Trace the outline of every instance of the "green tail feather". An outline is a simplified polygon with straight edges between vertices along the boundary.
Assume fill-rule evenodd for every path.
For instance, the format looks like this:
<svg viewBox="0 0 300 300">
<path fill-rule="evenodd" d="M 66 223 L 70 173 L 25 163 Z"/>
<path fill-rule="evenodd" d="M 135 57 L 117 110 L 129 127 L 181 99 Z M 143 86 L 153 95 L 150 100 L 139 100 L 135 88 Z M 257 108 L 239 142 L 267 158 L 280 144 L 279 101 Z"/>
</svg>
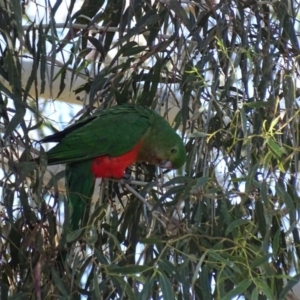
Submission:
<svg viewBox="0 0 300 300">
<path fill-rule="evenodd" d="M 93 194 L 95 182 L 94 176 L 91 171 L 92 160 L 88 160 L 70 164 L 67 164 L 66 169 L 66 188 L 70 206 L 71 210 L 71 231 L 79 229 L 79 224 L 81 228 L 85 226 L 88 220 L 90 207 L 91 203 L 91 199 Z"/>
</svg>

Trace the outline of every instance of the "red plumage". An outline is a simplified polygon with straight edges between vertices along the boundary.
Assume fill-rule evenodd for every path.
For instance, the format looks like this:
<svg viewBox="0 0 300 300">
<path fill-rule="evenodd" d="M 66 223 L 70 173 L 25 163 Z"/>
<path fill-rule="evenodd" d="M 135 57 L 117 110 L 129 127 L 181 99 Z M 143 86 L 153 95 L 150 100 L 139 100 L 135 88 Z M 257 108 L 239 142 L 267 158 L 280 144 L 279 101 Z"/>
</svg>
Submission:
<svg viewBox="0 0 300 300">
<path fill-rule="evenodd" d="M 125 169 L 137 161 L 137 155 L 142 143 L 140 141 L 132 150 L 122 155 L 117 157 L 113 157 L 106 155 L 98 157 L 93 160 L 92 167 L 92 172 L 96 178 L 110 178 L 121 179 L 124 175 Z"/>
</svg>

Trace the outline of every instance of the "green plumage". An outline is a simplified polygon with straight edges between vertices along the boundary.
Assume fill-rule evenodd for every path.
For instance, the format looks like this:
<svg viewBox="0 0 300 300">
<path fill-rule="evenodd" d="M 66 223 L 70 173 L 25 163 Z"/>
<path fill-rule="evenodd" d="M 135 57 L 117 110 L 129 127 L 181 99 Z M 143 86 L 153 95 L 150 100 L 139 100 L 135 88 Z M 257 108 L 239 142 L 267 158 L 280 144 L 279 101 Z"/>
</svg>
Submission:
<svg viewBox="0 0 300 300">
<path fill-rule="evenodd" d="M 184 164 L 186 152 L 182 141 L 165 119 L 152 110 L 144 107 L 126 104 L 124 105 L 116 106 L 96 112 L 93 116 L 78 122 L 62 131 L 43 139 L 42 142 L 58 142 L 58 144 L 47 152 L 48 165 L 67 163 L 66 174 L 66 181 L 67 191 L 72 210 L 72 229 L 78 229 L 79 223 L 86 224 L 82 221 L 87 219 L 88 214 L 84 215 L 84 211 L 88 209 L 94 188 L 94 176 L 91 171 L 93 159 L 102 156 L 107 156 L 113 158 L 117 157 L 121 159 L 124 154 L 131 151 L 139 142 L 141 146 L 138 151 L 135 161 L 141 161 L 161 166 L 165 168 L 179 168 Z"/>
<path fill-rule="evenodd" d="M 94 115 L 85 120 L 80 121 L 60 132 L 45 138 L 42 142 L 58 142 L 60 143 L 47 152 L 48 164 L 72 163 L 89 159 L 104 155 L 109 155 L 112 157 L 117 157 L 129 151 L 139 142 L 142 137 L 146 140 L 141 150 L 140 161 L 146 161 L 151 163 L 151 156 L 156 155 L 160 155 L 164 159 L 171 159 L 175 168 L 181 167 L 185 161 L 185 149 L 180 138 L 166 120 L 152 110 L 144 107 L 125 104 L 127 105 L 114 106 L 110 108 L 96 112 Z M 172 147 L 177 147 L 177 152 L 173 155 L 170 151 Z"/>
<path fill-rule="evenodd" d="M 88 160 L 70 164 L 67 164 L 66 169 L 66 189 L 69 201 L 71 213 L 71 229 L 76 231 L 79 227 L 79 223 L 86 224 L 88 220 L 90 206 L 91 202 L 91 198 L 93 194 L 95 182 L 94 176 L 90 170 L 92 161 Z"/>
<path fill-rule="evenodd" d="M 45 138 L 42 142 L 61 142 L 57 145 L 48 151 L 47 156 L 48 160 L 48 164 L 55 164 L 75 162 L 89 159 L 104 155 L 109 155 L 113 157 L 119 156 L 131 150 L 146 132 L 151 124 L 151 119 L 159 116 L 153 111 L 143 107 L 130 105 L 123 105 L 119 106 L 114 106 L 110 108 L 96 112 L 95 114 L 87 119 L 80 121 L 75 124 L 68 127 L 64 130 L 51 136 Z"/>
</svg>

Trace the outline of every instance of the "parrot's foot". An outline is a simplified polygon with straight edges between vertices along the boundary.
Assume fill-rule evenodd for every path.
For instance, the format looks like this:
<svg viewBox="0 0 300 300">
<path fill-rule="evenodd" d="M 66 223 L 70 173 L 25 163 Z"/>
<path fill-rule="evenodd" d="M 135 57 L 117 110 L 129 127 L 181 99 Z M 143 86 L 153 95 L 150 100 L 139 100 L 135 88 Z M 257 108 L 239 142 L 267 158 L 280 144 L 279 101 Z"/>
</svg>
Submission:
<svg viewBox="0 0 300 300">
<path fill-rule="evenodd" d="M 134 178 L 128 174 L 125 173 L 123 177 L 124 178 L 122 178 L 118 181 L 123 185 L 128 184 L 132 181 L 133 181 Z"/>
</svg>

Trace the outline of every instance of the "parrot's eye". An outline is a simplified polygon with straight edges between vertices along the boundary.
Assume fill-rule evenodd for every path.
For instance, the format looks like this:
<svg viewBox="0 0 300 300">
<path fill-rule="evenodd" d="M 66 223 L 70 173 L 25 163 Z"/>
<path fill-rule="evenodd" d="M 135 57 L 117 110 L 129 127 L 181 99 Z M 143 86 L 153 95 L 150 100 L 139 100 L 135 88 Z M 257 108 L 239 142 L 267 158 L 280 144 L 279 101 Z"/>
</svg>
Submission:
<svg viewBox="0 0 300 300">
<path fill-rule="evenodd" d="M 172 148 L 171 151 L 172 155 L 173 154 L 177 153 L 177 148 Z"/>
</svg>

